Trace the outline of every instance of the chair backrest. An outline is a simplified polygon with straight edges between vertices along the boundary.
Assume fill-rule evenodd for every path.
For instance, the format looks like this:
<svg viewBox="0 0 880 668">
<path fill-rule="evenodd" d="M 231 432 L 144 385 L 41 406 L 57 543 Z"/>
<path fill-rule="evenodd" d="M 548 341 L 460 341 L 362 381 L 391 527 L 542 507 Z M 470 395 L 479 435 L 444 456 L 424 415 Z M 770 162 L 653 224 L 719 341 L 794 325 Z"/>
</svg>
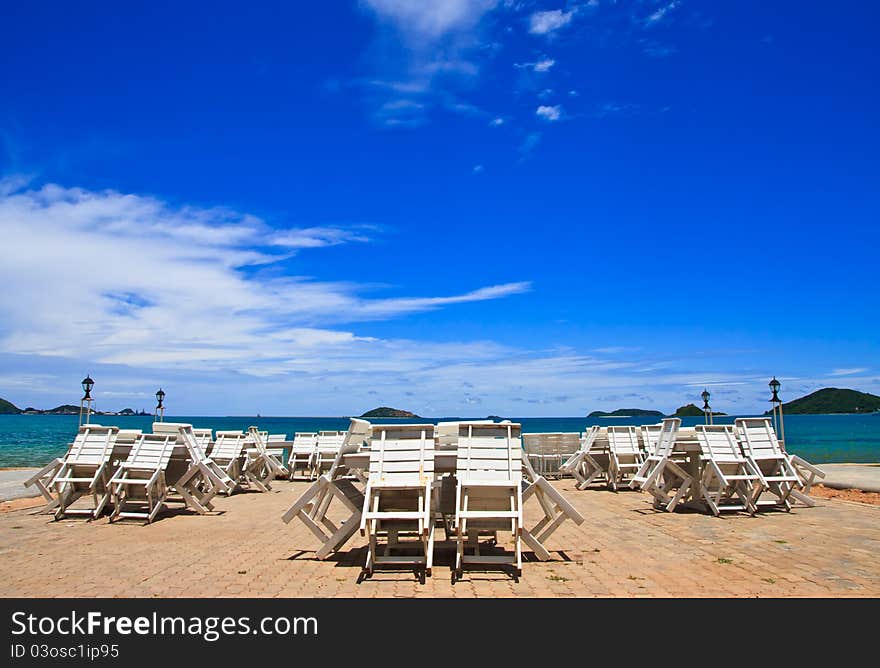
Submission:
<svg viewBox="0 0 880 668">
<path fill-rule="evenodd" d="M 737 442 L 733 425 L 696 425 L 695 430 L 701 449 L 702 456 L 720 463 L 729 462 L 742 462 L 743 456 L 740 447 Z"/>
<path fill-rule="evenodd" d="M 197 442 L 201 448 L 203 452 L 207 453 L 212 442 L 213 438 L 213 430 L 210 428 L 197 428 L 193 427 L 193 433 Z"/>
<path fill-rule="evenodd" d="M 318 452 L 322 454 L 335 454 L 341 446 L 346 436 L 346 432 L 330 431 L 323 431 L 318 433 L 316 445 Z"/>
<path fill-rule="evenodd" d="M 138 429 L 119 429 L 116 439 L 116 445 L 132 445 L 142 433 L 142 430 Z"/>
<path fill-rule="evenodd" d="M 649 455 L 655 453 L 662 428 L 662 424 L 657 424 L 655 425 L 642 425 L 640 429 L 643 445 L 645 450 Z"/>
<path fill-rule="evenodd" d="M 255 426 L 249 426 L 247 437 L 248 444 L 257 449 L 263 455 L 267 454 L 266 445 L 268 434 L 267 432 L 261 431 Z"/>
<path fill-rule="evenodd" d="M 459 434 L 459 425 L 463 422 L 459 421 L 443 421 L 436 424 L 435 429 L 435 436 L 438 449 L 454 449 L 457 445 Z M 492 424 L 495 422 L 489 418 L 485 420 L 479 420 L 467 421 L 468 424 Z"/>
<path fill-rule="evenodd" d="M 784 453 L 769 418 L 737 418 L 735 421 L 736 431 L 741 440 L 743 449 L 752 459 L 777 458 Z"/>
<path fill-rule="evenodd" d="M 281 442 L 286 442 L 286 434 L 268 434 L 266 440 L 267 444 L 271 444 Z"/>
<path fill-rule="evenodd" d="M 133 446 L 125 462 L 130 467 L 149 469 L 159 469 L 163 470 L 167 467 L 177 441 L 177 434 L 169 433 L 148 433 L 140 436 Z"/>
<path fill-rule="evenodd" d="M 344 434 L 343 441 L 327 474 L 332 480 L 345 455 L 357 453 L 363 447 L 365 442 L 370 438 L 371 429 L 371 425 L 368 421 L 356 418 L 351 418 L 349 428 Z"/>
<path fill-rule="evenodd" d="M 291 448 L 293 453 L 302 454 L 309 454 L 314 451 L 317 441 L 317 433 L 313 432 L 296 432 Z"/>
<path fill-rule="evenodd" d="M 186 449 L 192 462 L 201 462 L 207 459 L 206 449 L 202 445 L 203 441 L 198 440 L 192 425 L 188 423 L 160 422 L 155 422 L 153 425 L 153 434 L 174 434 L 176 437 L 176 442 L 183 445 Z"/>
<path fill-rule="evenodd" d="M 556 432 L 554 433 L 530 433 L 522 434 L 522 441 L 526 453 L 541 455 L 557 455 L 566 457 L 578 451 L 581 447 L 581 436 L 575 432 Z"/>
<path fill-rule="evenodd" d="M 64 458 L 65 463 L 72 465 L 99 466 L 110 459 L 119 431 L 118 427 L 106 427 L 98 425 L 83 425 L 79 429 L 73 443 Z"/>
<path fill-rule="evenodd" d="M 212 459 L 234 459 L 240 457 L 243 449 L 247 442 L 247 435 L 240 431 L 221 431 L 217 430 L 213 448 L 211 452 Z"/>
<path fill-rule="evenodd" d="M 680 418 L 666 418 L 662 421 L 660 431 L 658 437 L 654 456 L 659 458 L 668 457 L 674 448 L 676 436 L 681 424 Z"/>
<path fill-rule="evenodd" d="M 460 423 L 459 428 L 456 474 L 460 483 L 465 484 L 477 481 L 483 481 L 519 485 L 522 478 L 522 448 L 521 425 L 514 423 L 496 424 L 474 423 Z"/>
<path fill-rule="evenodd" d="M 394 425 L 372 425 L 370 443 L 369 483 L 375 486 L 399 486 L 414 487 L 421 486 L 433 481 L 434 467 L 434 424 L 396 424 Z"/>
<path fill-rule="evenodd" d="M 640 451 L 637 431 L 634 426 L 628 426 L 614 425 L 607 428 L 609 450 L 619 455 L 639 455 Z"/>
</svg>

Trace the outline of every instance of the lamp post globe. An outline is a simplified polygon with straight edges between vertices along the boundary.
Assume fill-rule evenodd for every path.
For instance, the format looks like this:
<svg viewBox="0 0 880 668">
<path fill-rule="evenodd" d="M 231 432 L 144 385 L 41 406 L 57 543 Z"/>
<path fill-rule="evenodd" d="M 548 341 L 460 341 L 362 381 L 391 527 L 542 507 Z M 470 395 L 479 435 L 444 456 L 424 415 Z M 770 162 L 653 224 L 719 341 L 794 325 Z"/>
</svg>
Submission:
<svg viewBox="0 0 880 668">
<path fill-rule="evenodd" d="M 91 400 L 91 396 L 90 393 L 94 385 L 94 380 L 88 374 L 81 382 L 82 387 L 84 391 L 84 395 L 83 400 Z"/>
</svg>

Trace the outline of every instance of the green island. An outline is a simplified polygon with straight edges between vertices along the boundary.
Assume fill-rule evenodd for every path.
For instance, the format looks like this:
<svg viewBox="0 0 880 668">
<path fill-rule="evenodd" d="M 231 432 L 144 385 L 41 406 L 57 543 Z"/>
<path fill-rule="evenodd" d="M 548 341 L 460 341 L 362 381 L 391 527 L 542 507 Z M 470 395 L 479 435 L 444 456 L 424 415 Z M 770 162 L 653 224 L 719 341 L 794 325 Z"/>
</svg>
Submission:
<svg viewBox="0 0 880 668">
<path fill-rule="evenodd" d="M 586 416 L 589 418 L 616 417 L 656 417 L 661 418 L 665 415 L 660 411 L 643 409 L 629 408 L 621 408 L 610 412 L 600 411 L 593 411 Z"/>
<path fill-rule="evenodd" d="M 705 415 L 704 410 L 692 403 L 690 403 L 680 407 L 673 413 L 671 417 L 701 417 Z M 727 415 L 726 413 L 714 411 L 710 411 L 713 416 L 723 416 Z"/>
<path fill-rule="evenodd" d="M 19 415 L 78 415 L 80 411 L 80 407 L 76 405 L 64 404 L 51 409 L 37 409 L 33 407 L 28 407 L 22 410 L 7 400 L 0 398 L 0 414 Z M 126 408 L 120 411 L 101 411 L 93 410 L 91 415 L 105 415 L 109 416 L 122 415 L 149 415 L 142 410 L 136 411 L 130 408 Z"/>
<path fill-rule="evenodd" d="M 368 411 L 359 417 L 364 418 L 418 418 L 419 416 L 411 412 L 384 406 Z"/>
<path fill-rule="evenodd" d="M 848 414 L 871 413 L 880 411 L 880 396 L 875 395 L 850 389 L 828 388 L 823 388 L 805 396 L 783 404 L 782 407 L 785 414 Z M 764 413 L 769 415 L 771 411 Z"/>
</svg>

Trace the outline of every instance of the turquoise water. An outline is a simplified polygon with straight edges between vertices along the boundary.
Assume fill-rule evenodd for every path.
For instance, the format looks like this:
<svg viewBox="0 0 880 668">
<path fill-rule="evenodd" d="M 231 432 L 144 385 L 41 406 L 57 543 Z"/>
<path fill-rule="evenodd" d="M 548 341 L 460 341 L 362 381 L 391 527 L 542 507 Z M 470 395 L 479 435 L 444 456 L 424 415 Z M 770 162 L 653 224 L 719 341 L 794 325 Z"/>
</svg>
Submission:
<svg viewBox="0 0 880 668">
<path fill-rule="evenodd" d="M 880 414 L 863 415 L 792 415 L 785 418 L 787 449 L 814 463 L 835 462 L 880 462 Z M 77 430 L 78 416 L 42 416 L 0 415 L 0 467 L 24 467 L 41 465 L 64 453 Z M 209 427 L 215 429 L 244 429 L 253 424 L 271 433 L 286 433 L 289 439 L 297 431 L 337 430 L 348 428 L 348 418 L 292 417 L 286 418 L 166 416 L 167 421 L 188 422 L 197 427 Z M 511 418 L 521 423 L 524 432 L 582 431 L 590 424 L 609 425 L 641 424 L 654 421 L 643 418 L 591 419 L 580 418 Z M 148 416 L 97 416 L 95 421 L 104 424 L 149 431 L 153 420 Z M 702 423 L 702 418 L 684 418 L 683 427 Z M 717 418 L 718 423 L 733 423 L 733 417 Z M 381 422 L 406 422 L 406 420 L 377 420 Z"/>
</svg>

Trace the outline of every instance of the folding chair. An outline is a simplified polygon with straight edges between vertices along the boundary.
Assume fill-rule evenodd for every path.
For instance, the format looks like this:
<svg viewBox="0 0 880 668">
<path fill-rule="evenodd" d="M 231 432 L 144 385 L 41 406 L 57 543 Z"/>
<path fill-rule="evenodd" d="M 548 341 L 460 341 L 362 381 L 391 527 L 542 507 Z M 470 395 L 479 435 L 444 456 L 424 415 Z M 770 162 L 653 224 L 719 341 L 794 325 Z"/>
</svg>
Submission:
<svg viewBox="0 0 880 668">
<path fill-rule="evenodd" d="M 158 422 L 153 424 L 153 433 L 174 434 L 178 443 L 186 447 L 188 458 L 188 469 L 173 485 L 188 505 L 197 510 L 202 515 L 213 509 L 212 499 L 219 493 L 230 494 L 237 484 L 215 461 L 207 456 L 204 446 L 206 433 L 210 436 L 211 429 L 194 429 L 191 424 L 184 423 Z"/>
<path fill-rule="evenodd" d="M 700 488 L 703 498 L 714 515 L 718 516 L 722 510 L 745 510 L 754 516 L 756 509 L 755 504 L 763 489 L 760 473 L 751 461 L 744 456 L 737 442 L 733 426 L 729 425 L 696 425 L 695 430 L 700 445 L 703 468 L 703 475 Z M 739 499 L 739 503 L 729 502 L 735 497 Z"/>
<path fill-rule="evenodd" d="M 560 468 L 561 472 L 573 475 L 577 482 L 576 486 L 580 490 L 585 489 L 601 476 L 606 477 L 605 469 L 597 462 L 593 455 L 599 453 L 594 450 L 600 431 L 600 426 L 591 426 L 583 435 L 580 440 L 580 447 Z"/>
<path fill-rule="evenodd" d="M 555 432 L 557 433 L 530 433 L 521 435 L 526 454 L 536 471 L 542 476 L 557 478 L 568 472 L 562 470 L 562 465 L 580 450 L 580 436 L 576 433 Z"/>
<path fill-rule="evenodd" d="M 211 458 L 234 483 L 233 489 L 225 493 L 229 495 L 244 482 L 244 464 L 246 456 L 244 450 L 247 444 L 247 436 L 241 431 L 226 430 L 228 431 L 217 431 L 215 440 L 210 454 Z"/>
<path fill-rule="evenodd" d="M 100 515 L 110 497 L 108 483 L 112 475 L 112 457 L 119 429 L 115 427 L 105 427 L 98 425 L 83 425 L 79 429 L 74 441 L 57 470 L 48 487 L 55 490 L 55 519 L 59 520 L 69 514 L 86 514 L 93 520 Z M 93 500 L 92 508 L 72 508 L 71 506 L 76 500 L 85 495 L 91 495 Z"/>
<path fill-rule="evenodd" d="M 255 425 L 248 428 L 247 440 L 250 447 L 246 447 L 246 460 L 244 471 L 247 480 L 262 491 L 271 491 L 271 480 L 280 477 L 287 477 L 288 471 L 281 463 L 269 454 L 267 447 L 267 440 L 268 434 L 259 430 Z"/>
<path fill-rule="evenodd" d="M 345 437 L 345 432 L 331 431 L 320 431 L 317 436 L 314 456 L 313 457 L 313 477 L 318 477 L 328 467 L 333 463 Z"/>
<path fill-rule="evenodd" d="M 165 475 L 169 463 L 177 440 L 176 435 L 171 433 L 158 434 L 142 434 L 132 448 L 127 458 L 120 466 L 110 480 L 110 486 L 113 496 L 114 510 L 110 517 L 111 522 L 120 518 L 132 518 L 143 519 L 150 524 L 164 507 L 169 490 Z M 140 510 L 126 509 L 132 504 Z"/>
<path fill-rule="evenodd" d="M 630 487 L 634 489 L 638 486 L 653 495 L 655 507 L 662 507 L 671 513 L 694 483 L 693 477 L 671 458 L 677 433 L 681 423 L 680 418 L 667 418 L 662 421 L 662 427 L 654 454 L 648 456 L 640 468 L 630 481 Z M 670 492 L 675 489 L 675 493 L 670 497 Z"/>
<path fill-rule="evenodd" d="M 639 427 L 642 441 L 642 446 L 645 457 L 649 456 L 655 453 L 659 437 L 663 426 L 657 423 L 656 425 L 643 425 Z"/>
<path fill-rule="evenodd" d="M 289 472 L 286 466 L 283 462 L 285 461 L 283 444 L 286 443 L 286 434 L 269 434 L 264 432 L 265 436 L 264 440 L 267 454 L 274 459 L 278 466 L 283 470 L 282 477 L 289 478 Z"/>
<path fill-rule="evenodd" d="M 538 559 L 542 561 L 550 560 L 551 556 L 544 543 L 559 527 L 567 518 L 580 525 L 586 520 L 549 481 L 535 471 L 526 457 L 522 459 L 523 469 L 522 492 L 522 502 L 525 503 L 534 496 L 543 511 L 543 516 L 532 527 L 522 526 L 522 542 L 531 548 Z"/>
<path fill-rule="evenodd" d="M 791 496 L 796 487 L 802 487 L 803 483 L 798 475 L 790 458 L 780 445 L 769 418 L 736 418 L 735 425 L 744 454 L 754 465 L 759 472 L 762 485 L 775 496 L 775 500 L 758 501 L 758 506 L 779 505 L 784 507 L 787 511 L 791 509 Z"/>
<path fill-rule="evenodd" d="M 644 463 L 643 455 L 640 449 L 637 430 L 634 426 L 609 426 L 607 430 L 609 457 L 608 483 L 612 490 L 617 491 L 618 485 L 623 483 L 624 477 L 638 471 Z"/>
<path fill-rule="evenodd" d="M 511 423 L 499 424 L 483 424 L 461 423 L 459 429 L 456 475 L 456 500 L 454 525 L 457 547 L 455 571 L 460 578 L 465 564 L 512 564 L 518 577 L 522 574 L 521 544 L 523 524 L 522 503 L 522 446 L 520 438 L 520 425 Z M 512 555 L 480 555 L 479 535 L 489 533 L 495 538 L 498 530 L 510 530 L 514 543 L 514 550 Z M 475 554 L 467 554 L 469 547 Z"/>
<path fill-rule="evenodd" d="M 313 459 L 317 442 L 317 433 L 313 432 L 299 432 L 295 433 L 288 461 L 289 479 L 293 481 L 296 477 L 296 471 L 300 469 L 303 473 L 303 478 L 309 480 L 313 480 Z"/>
<path fill-rule="evenodd" d="M 288 523 L 294 518 L 299 518 L 320 541 L 321 545 L 316 552 L 316 557 L 322 560 L 341 548 L 358 530 L 364 503 L 364 493 L 354 484 L 361 480 L 344 465 L 344 458 L 359 451 L 369 437 L 371 429 L 370 423 L 364 420 L 353 418 L 335 459 L 329 470 L 307 489 L 288 509 L 282 516 L 283 522 Z M 333 500 L 338 500 L 343 506 L 348 515 L 338 525 L 330 519 L 328 512 Z"/>
<path fill-rule="evenodd" d="M 360 524 L 361 534 L 368 537 L 368 552 L 364 569 L 367 576 L 372 575 L 375 566 L 386 564 L 410 564 L 423 567 L 423 576 L 431 573 L 433 556 L 434 526 L 431 499 L 434 482 L 434 424 L 399 425 L 373 425 L 370 446 L 369 472 Z M 416 548 L 416 555 L 391 555 L 392 550 L 406 550 Z M 377 540 L 382 534 L 387 538 L 382 552 L 378 551 Z M 414 541 L 400 541 L 401 537 L 415 537 Z"/>
</svg>

